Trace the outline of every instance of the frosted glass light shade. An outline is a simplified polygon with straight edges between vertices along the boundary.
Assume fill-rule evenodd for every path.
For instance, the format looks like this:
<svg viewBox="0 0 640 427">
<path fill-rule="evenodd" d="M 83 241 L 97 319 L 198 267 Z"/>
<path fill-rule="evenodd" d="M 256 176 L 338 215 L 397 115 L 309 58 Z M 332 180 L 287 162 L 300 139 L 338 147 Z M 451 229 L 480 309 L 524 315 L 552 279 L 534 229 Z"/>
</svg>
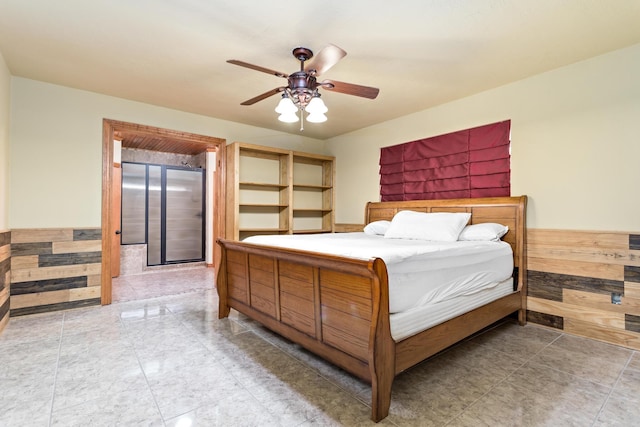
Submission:
<svg viewBox="0 0 640 427">
<path fill-rule="evenodd" d="M 327 117 L 323 113 L 315 112 L 314 113 L 310 113 L 307 117 L 307 121 L 313 123 L 321 123 L 327 121 Z"/>
<path fill-rule="evenodd" d="M 297 107 L 294 111 L 290 112 L 282 113 L 278 118 L 279 121 L 287 123 L 291 123 L 296 122 L 298 121 L 298 117 L 296 113 L 297 109 Z"/>
<path fill-rule="evenodd" d="M 306 111 L 311 115 L 318 114 L 322 115 L 328 111 L 328 109 L 322 100 L 319 96 L 314 96 L 309 103 L 305 108 L 305 112 Z M 325 119 L 326 121 L 326 116 Z"/>
<path fill-rule="evenodd" d="M 276 112 L 282 115 L 291 114 L 295 114 L 298 109 L 294 104 L 292 100 L 285 94 L 283 94 L 282 98 L 279 103 L 275 109 L 275 113 Z"/>
</svg>

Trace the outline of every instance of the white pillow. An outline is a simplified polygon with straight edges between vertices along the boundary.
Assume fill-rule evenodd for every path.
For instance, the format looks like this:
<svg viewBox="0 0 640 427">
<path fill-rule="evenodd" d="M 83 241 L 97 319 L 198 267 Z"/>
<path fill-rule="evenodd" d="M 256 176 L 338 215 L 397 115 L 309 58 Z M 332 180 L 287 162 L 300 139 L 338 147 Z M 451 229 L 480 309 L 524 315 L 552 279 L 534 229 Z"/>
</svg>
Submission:
<svg viewBox="0 0 640 427">
<path fill-rule="evenodd" d="M 375 221 L 370 223 L 365 226 L 363 230 L 365 234 L 372 235 L 384 235 L 390 226 L 391 222 L 386 220 Z"/>
<path fill-rule="evenodd" d="M 499 241 L 501 237 L 505 235 L 509 230 L 508 226 L 496 223 L 481 223 L 479 224 L 469 225 L 464 228 L 459 236 L 458 240 L 463 241 Z"/>
<path fill-rule="evenodd" d="M 447 212 L 429 213 L 410 211 L 401 211 L 396 213 L 391 222 L 391 224 L 384 236 L 386 238 L 400 238 L 420 240 L 439 241 L 457 241 L 460 233 L 471 217 L 471 213 L 453 213 Z"/>
</svg>

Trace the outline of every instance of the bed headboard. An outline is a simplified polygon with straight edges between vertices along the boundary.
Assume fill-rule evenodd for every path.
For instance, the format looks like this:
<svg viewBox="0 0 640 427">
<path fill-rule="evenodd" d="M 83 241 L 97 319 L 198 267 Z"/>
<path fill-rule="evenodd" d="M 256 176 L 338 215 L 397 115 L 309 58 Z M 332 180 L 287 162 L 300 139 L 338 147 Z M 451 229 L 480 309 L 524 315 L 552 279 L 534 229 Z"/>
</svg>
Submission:
<svg viewBox="0 0 640 427">
<path fill-rule="evenodd" d="M 479 198 L 469 199 L 419 200 L 407 201 L 369 202 L 366 207 L 365 216 L 365 223 L 381 220 L 391 220 L 396 213 L 401 210 L 410 210 L 422 212 L 471 212 L 471 224 L 491 222 L 500 223 L 509 227 L 509 232 L 501 239 L 512 245 L 514 256 L 514 265 L 524 272 L 526 268 L 526 206 L 527 196 L 512 197 Z"/>
</svg>

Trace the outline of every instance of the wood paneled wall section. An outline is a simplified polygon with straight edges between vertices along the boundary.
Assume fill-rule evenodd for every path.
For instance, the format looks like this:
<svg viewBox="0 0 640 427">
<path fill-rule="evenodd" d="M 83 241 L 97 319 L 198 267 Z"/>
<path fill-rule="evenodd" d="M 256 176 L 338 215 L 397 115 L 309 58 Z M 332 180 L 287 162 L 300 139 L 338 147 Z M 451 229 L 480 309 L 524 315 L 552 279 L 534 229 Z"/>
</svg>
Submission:
<svg viewBox="0 0 640 427">
<path fill-rule="evenodd" d="M 640 235 L 620 232 L 609 232 L 527 229 L 528 270 L 528 321 L 563 330 L 570 333 L 640 350 Z M 619 304 L 612 303 L 612 295 L 620 297 Z"/>
<path fill-rule="evenodd" d="M 342 224 L 338 223 L 334 225 L 334 230 L 336 233 L 355 232 L 362 232 L 364 228 L 365 224 Z"/>
<path fill-rule="evenodd" d="M 11 231 L 0 231 L 0 332 L 5 328 L 9 320 L 10 306 L 10 287 L 11 265 L 11 248 L 10 243 L 11 235 Z"/>
<path fill-rule="evenodd" d="M 11 234 L 11 283 L 10 316 L 14 316 L 53 311 L 90 305 L 100 304 L 101 280 L 101 228 L 53 228 L 51 229 L 12 229 Z"/>
</svg>

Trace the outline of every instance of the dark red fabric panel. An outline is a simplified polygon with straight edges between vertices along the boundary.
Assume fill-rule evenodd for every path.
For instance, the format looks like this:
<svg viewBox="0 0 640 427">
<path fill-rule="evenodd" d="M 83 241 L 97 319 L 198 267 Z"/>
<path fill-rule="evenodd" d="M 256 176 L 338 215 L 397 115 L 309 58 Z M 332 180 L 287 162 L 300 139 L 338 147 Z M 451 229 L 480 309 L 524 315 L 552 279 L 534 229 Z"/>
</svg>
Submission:
<svg viewBox="0 0 640 427">
<path fill-rule="evenodd" d="M 473 176 L 476 175 L 482 175 L 491 174 L 510 171 L 510 159 L 498 159 L 494 161 L 488 161 L 469 163 L 469 174 Z"/>
<path fill-rule="evenodd" d="M 469 161 L 469 157 L 470 153 L 467 151 L 460 153 L 456 153 L 445 156 L 434 157 L 407 161 L 404 162 L 403 170 L 405 171 L 435 168 L 440 168 L 453 165 L 467 164 Z"/>
<path fill-rule="evenodd" d="M 398 184 L 393 184 L 389 185 L 381 186 L 381 194 L 384 195 L 404 194 L 404 185 L 405 184 L 402 183 Z"/>
<path fill-rule="evenodd" d="M 382 174 L 386 174 L 401 173 L 405 170 L 404 165 L 403 163 L 390 163 L 392 164 L 388 164 L 382 165 L 380 167 L 380 173 Z"/>
<path fill-rule="evenodd" d="M 474 176 L 470 177 L 469 188 L 503 188 L 509 186 L 510 177 L 510 173 L 503 173 L 501 174 L 482 175 Z"/>
<path fill-rule="evenodd" d="M 418 140 L 381 149 L 380 168 L 381 200 L 386 201 L 401 200 L 510 196 L 510 143 L 509 139 L 510 120 L 487 125 L 443 135 Z"/>
<path fill-rule="evenodd" d="M 471 198 L 470 193 L 471 194 L 469 190 L 463 190 L 459 191 L 446 191 L 435 193 L 424 193 L 422 199 L 429 200 L 444 199 L 467 198 Z M 416 200 L 415 198 L 410 200 Z"/>
<path fill-rule="evenodd" d="M 489 188 L 471 189 L 470 192 L 469 198 L 496 197 L 504 197 L 510 195 L 510 187 L 499 187 L 497 188 Z"/>
<path fill-rule="evenodd" d="M 385 147 L 381 148 L 380 165 L 394 163 L 401 163 L 404 161 L 403 156 L 404 149 L 402 144 L 400 145 Z"/>
<path fill-rule="evenodd" d="M 469 162 L 488 161 L 492 161 L 498 159 L 506 159 L 510 158 L 510 154 L 508 150 L 508 146 L 501 146 L 492 148 L 477 150 L 471 150 L 469 153 Z"/>
<path fill-rule="evenodd" d="M 404 160 L 407 161 L 437 157 L 448 156 L 452 154 L 468 152 L 469 146 L 469 132 L 465 130 L 444 135 L 415 141 L 411 143 L 404 144 Z"/>
<path fill-rule="evenodd" d="M 426 192 L 434 192 L 455 191 L 468 190 L 470 187 L 469 177 L 462 177 L 460 178 L 453 178 L 428 181 L 425 182 L 424 185 Z"/>
<path fill-rule="evenodd" d="M 407 171 L 402 175 L 405 182 L 427 181 L 434 180 L 469 176 L 469 169 L 467 164 L 453 166 L 433 169 L 425 169 L 421 170 Z"/>
<path fill-rule="evenodd" d="M 510 141 L 510 121 L 504 121 L 469 129 L 469 148 L 473 150 L 509 145 Z"/>
<path fill-rule="evenodd" d="M 403 188 L 403 192 L 405 195 L 414 194 L 421 194 L 425 192 L 425 181 L 421 181 L 419 182 L 405 182 Z"/>
<path fill-rule="evenodd" d="M 405 181 L 403 173 L 397 173 L 395 174 L 391 174 L 381 175 L 381 179 L 380 183 L 384 185 L 403 183 Z"/>
<path fill-rule="evenodd" d="M 406 200 L 402 194 L 398 194 L 400 195 L 381 195 L 381 201 L 402 201 Z"/>
</svg>

